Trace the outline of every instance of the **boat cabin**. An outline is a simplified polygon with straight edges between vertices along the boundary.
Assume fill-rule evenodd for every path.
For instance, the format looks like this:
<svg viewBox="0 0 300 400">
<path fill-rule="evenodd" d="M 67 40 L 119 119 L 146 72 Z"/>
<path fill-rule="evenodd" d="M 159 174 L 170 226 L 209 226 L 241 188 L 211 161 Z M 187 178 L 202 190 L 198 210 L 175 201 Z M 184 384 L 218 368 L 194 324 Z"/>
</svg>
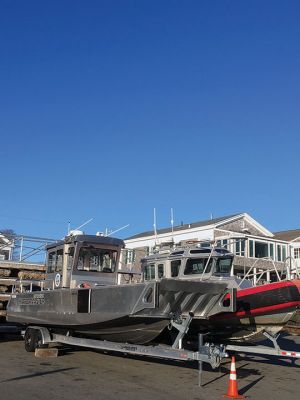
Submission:
<svg viewBox="0 0 300 400">
<path fill-rule="evenodd" d="M 234 255 L 224 248 L 200 247 L 196 246 L 178 248 L 171 250 L 165 250 L 149 256 L 142 259 L 142 275 L 144 281 L 159 280 L 163 278 L 171 278 L 199 280 L 214 278 L 220 280 L 224 279 L 228 280 L 230 277 Z"/>
<path fill-rule="evenodd" d="M 109 237 L 79 234 L 77 235 L 69 235 L 63 240 L 47 246 L 47 263 L 46 276 L 44 284 L 44 289 L 89 287 L 103 285 L 112 285 L 117 284 L 117 279 L 118 273 L 117 268 L 119 261 L 121 250 L 124 246 L 123 240 Z"/>
</svg>

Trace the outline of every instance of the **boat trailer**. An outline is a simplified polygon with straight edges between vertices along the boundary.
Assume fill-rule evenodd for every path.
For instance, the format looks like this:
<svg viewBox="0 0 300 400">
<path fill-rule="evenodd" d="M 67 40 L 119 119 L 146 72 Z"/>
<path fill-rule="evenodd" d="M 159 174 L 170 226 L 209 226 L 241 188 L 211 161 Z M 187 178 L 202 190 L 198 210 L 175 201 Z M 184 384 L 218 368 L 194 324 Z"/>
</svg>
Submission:
<svg viewBox="0 0 300 400">
<path fill-rule="evenodd" d="M 185 332 L 185 328 L 179 333 L 172 346 L 166 345 L 139 345 L 135 344 L 114 342 L 103 340 L 91 339 L 73 336 L 68 333 L 66 335 L 50 332 L 46 327 L 36 326 L 29 326 L 24 333 L 25 349 L 30 352 L 37 352 L 50 345 L 61 344 L 114 352 L 139 356 L 144 356 L 176 361 L 198 361 L 199 376 L 198 383 L 202 387 L 202 379 L 203 363 L 208 363 L 214 369 L 220 366 L 223 359 L 229 357 L 228 352 L 234 352 L 242 354 L 247 353 L 257 355 L 261 355 L 283 357 L 295 359 L 300 359 L 300 352 L 292 351 L 288 351 L 281 349 L 277 342 L 279 335 L 275 337 L 265 332 L 265 337 L 272 342 L 273 347 L 257 345 L 249 346 L 230 344 L 227 345 L 208 343 L 203 344 L 203 334 L 198 334 L 198 351 L 193 351 L 181 348 L 181 339 Z M 56 352 L 57 356 L 57 349 L 53 348 Z"/>
</svg>

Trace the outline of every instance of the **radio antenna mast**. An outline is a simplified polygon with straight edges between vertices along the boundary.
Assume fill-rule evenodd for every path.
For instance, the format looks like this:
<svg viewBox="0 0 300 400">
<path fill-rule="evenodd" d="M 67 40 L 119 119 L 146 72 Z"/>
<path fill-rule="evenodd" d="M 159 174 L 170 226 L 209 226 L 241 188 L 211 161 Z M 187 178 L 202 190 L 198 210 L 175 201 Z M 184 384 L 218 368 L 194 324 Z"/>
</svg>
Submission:
<svg viewBox="0 0 300 400">
<path fill-rule="evenodd" d="M 93 221 L 94 218 L 92 218 L 88 220 L 76 228 L 74 229 L 77 230 L 78 230 L 92 221 Z"/>
<path fill-rule="evenodd" d="M 174 242 L 174 221 L 173 212 L 173 208 L 171 208 L 171 226 L 172 238 L 172 242 Z"/>
<path fill-rule="evenodd" d="M 154 208 L 154 212 L 153 217 L 154 215 L 154 221 L 153 225 L 154 229 L 155 241 L 155 245 L 157 245 L 157 236 L 156 221 L 156 208 Z"/>
<path fill-rule="evenodd" d="M 130 224 L 128 224 L 126 225 L 121 227 L 105 235 L 106 236 L 108 237 L 109 236 L 115 233 L 128 227 Z"/>
</svg>

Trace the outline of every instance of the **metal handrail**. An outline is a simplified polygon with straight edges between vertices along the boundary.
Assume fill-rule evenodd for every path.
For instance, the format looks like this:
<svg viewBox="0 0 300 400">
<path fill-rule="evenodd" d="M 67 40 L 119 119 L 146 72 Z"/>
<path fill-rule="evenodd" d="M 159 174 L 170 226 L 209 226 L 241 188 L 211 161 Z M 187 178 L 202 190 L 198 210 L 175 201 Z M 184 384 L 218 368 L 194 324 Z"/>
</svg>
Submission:
<svg viewBox="0 0 300 400">
<path fill-rule="evenodd" d="M 240 287 L 245 280 L 250 277 L 251 278 L 258 277 L 255 281 L 256 286 L 260 280 L 265 273 L 269 273 L 275 271 L 277 276 L 278 281 L 280 281 L 282 280 L 276 267 L 274 260 L 269 257 L 262 257 L 264 258 L 260 258 L 256 259 L 252 266 L 250 268 L 245 275 L 241 281 L 240 280 L 239 287 Z M 264 260 L 272 262 L 273 266 L 273 268 L 264 269 L 263 271 L 255 272 L 251 273 L 254 269 L 256 265 L 260 260 Z"/>
<path fill-rule="evenodd" d="M 289 279 L 291 279 L 292 271 L 292 270 L 296 272 L 292 272 L 296 275 L 296 278 L 300 279 L 300 265 L 298 266 L 294 257 L 289 256 L 285 259 L 284 264 L 285 265 L 287 272 L 288 270 L 287 276 L 288 274 Z M 288 261 L 290 261 L 290 265 L 289 266 L 287 265 Z M 293 267 L 292 265 L 293 263 Z"/>
<path fill-rule="evenodd" d="M 43 291 L 44 289 L 44 285 L 45 281 L 41 280 L 25 280 L 21 279 L 18 281 L 14 282 L 14 284 L 12 288 L 12 293 L 16 293 L 17 292 L 21 293 L 28 292 L 33 292 L 33 286 L 35 285 L 39 287 L 40 287 L 40 291 Z M 29 286 L 29 291 L 28 289 Z"/>
</svg>

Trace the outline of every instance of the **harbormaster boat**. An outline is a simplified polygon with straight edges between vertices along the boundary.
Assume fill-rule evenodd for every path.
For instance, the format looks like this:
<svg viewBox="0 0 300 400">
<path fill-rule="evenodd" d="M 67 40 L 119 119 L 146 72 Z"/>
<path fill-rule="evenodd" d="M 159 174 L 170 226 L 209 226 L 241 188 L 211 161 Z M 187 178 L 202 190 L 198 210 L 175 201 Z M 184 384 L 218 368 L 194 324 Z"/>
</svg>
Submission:
<svg viewBox="0 0 300 400">
<path fill-rule="evenodd" d="M 227 289 L 227 282 L 219 280 L 205 280 L 197 281 L 190 279 L 181 280 L 174 276 L 167 277 L 157 280 L 145 279 L 142 283 L 118 284 L 118 273 L 123 272 L 117 269 L 124 242 L 119 239 L 102 236 L 86 235 L 76 232 L 47 247 L 47 270 L 45 280 L 35 284 L 20 281 L 13 292 L 7 307 L 7 320 L 27 327 L 38 326 L 45 327 L 51 332 L 73 336 L 139 344 L 147 343 L 154 340 L 170 323 L 179 326 L 187 320 L 196 319 L 199 326 L 205 325 L 207 320 L 214 315 L 227 311 L 234 311 L 234 290 Z M 223 302 L 226 296 L 230 296 L 230 301 Z"/>
<path fill-rule="evenodd" d="M 273 274 L 277 278 L 276 282 L 253 286 L 248 280 L 230 276 L 234 257 L 227 249 L 213 246 L 203 248 L 201 243 L 191 243 L 191 244 L 175 248 L 163 248 L 155 253 L 142 259 L 142 280 L 146 282 L 157 281 L 167 278 L 171 278 L 186 281 L 192 279 L 196 281 L 223 282 L 230 288 L 236 288 L 236 308 L 235 312 L 216 314 L 208 318 L 200 325 L 196 319 L 192 321 L 189 330 L 189 335 L 196 334 L 204 330 L 209 331 L 214 340 L 227 338 L 228 341 L 244 342 L 249 341 L 258 341 L 268 335 L 274 336 L 289 324 L 299 321 L 300 303 L 300 279 L 282 280 L 278 271 L 269 271 L 269 276 Z M 229 300 L 229 293 L 224 300 L 223 305 Z"/>
</svg>

